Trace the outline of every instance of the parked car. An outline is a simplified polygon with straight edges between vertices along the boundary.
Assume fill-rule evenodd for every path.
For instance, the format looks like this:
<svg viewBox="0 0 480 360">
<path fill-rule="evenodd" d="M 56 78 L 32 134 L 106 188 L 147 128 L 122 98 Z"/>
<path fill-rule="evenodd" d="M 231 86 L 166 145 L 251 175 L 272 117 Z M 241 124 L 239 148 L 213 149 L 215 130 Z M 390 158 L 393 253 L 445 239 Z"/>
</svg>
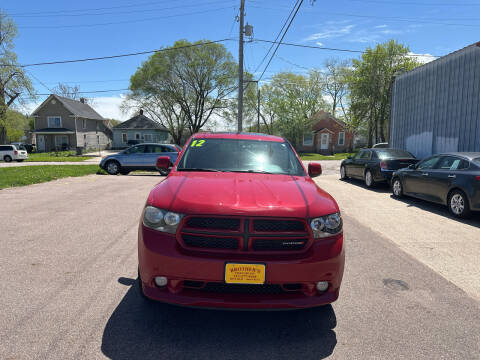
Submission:
<svg viewBox="0 0 480 360">
<path fill-rule="evenodd" d="M 467 217 L 472 210 L 480 211 L 480 152 L 474 153 L 450 153 L 434 155 L 423 160 L 417 164 L 397 171 L 393 174 L 392 183 L 392 189 L 394 197 L 399 197 L 406 195 L 441 204 L 446 205 L 451 213 L 455 216 L 460 217 Z"/>
<path fill-rule="evenodd" d="M 404 150 L 395 149 L 373 148 L 371 149 L 363 149 L 354 156 L 342 161 L 340 168 L 340 175 L 341 179 L 354 178 L 364 180 L 367 187 L 371 187 L 380 182 L 389 182 L 395 170 L 406 167 L 419 161 L 410 153 Z"/>
<path fill-rule="evenodd" d="M 141 294 L 150 299 L 182 305 L 221 308 L 269 309 L 276 308 L 306 308 L 330 303 L 338 299 L 344 266 L 344 255 L 342 221 L 337 203 L 330 195 L 318 187 L 312 178 L 321 174 L 321 164 L 310 162 L 307 173 L 291 145 L 281 137 L 258 134 L 226 133 L 201 133 L 190 138 L 180 158 L 166 179 L 152 189 L 141 217 L 138 236 L 139 287 Z M 166 170 L 170 165 L 170 158 L 161 156 L 157 164 Z"/>
<path fill-rule="evenodd" d="M 173 164 L 178 157 L 179 151 L 176 145 L 168 144 L 145 143 L 130 147 L 116 154 L 110 155 L 103 158 L 100 163 L 100 167 L 105 170 L 111 175 L 115 175 L 119 173 L 125 175 L 134 170 L 151 170 L 156 171 L 156 164 L 157 158 L 161 155 L 168 156 Z M 167 175 L 169 170 L 163 170 L 162 168 L 161 175 Z"/>
<path fill-rule="evenodd" d="M 16 146 L 18 150 L 21 146 L 22 147 L 28 152 L 26 153 L 32 153 L 34 150 L 35 145 L 33 144 L 27 144 L 20 142 L 12 142 L 11 144 Z"/>
<path fill-rule="evenodd" d="M 28 155 L 26 150 L 22 145 L 18 146 L 10 144 L 11 145 L 0 145 L 0 160 L 2 160 L 6 162 L 10 162 L 13 160 L 18 161 L 16 162 L 21 162 L 28 158 Z"/>
<path fill-rule="evenodd" d="M 389 144 L 384 142 L 385 143 L 378 143 L 373 145 L 372 148 L 389 148 Z"/>
</svg>

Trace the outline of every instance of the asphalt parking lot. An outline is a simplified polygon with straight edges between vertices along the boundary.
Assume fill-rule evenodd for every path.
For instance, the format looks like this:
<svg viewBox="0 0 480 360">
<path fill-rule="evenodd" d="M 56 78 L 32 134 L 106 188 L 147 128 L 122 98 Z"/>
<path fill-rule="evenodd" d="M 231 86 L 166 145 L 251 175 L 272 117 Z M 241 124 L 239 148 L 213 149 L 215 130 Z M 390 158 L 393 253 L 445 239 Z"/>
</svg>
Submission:
<svg viewBox="0 0 480 360">
<path fill-rule="evenodd" d="M 139 217 L 148 192 L 162 178 L 157 175 L 102 176 L 94 175 L 78 178 L 68 178 L 46 183 L 0 191 L 0 309 L 0 359 L 159 359 L 217 359 L 301 358 L 313 359 L 480 359 L 480 314 L 478 282 L 479 224 L 478 219 L 461 222 L 450 218 L 445 209 L 413 200 L 398 201 L 390 198 L 388 189 L 366 190 L 357 182 L 342 182 L 326 171 L 316 181 L 337 199 L 344 216 L 346 243 L 346 270 L 339 300 L 331 306 L 310 310 L 282 312 L 230 312 L 181 308 L 155 303 L 147 303 L 139 296 L 135 283 L 137 269 L 136 236 Z"/>
</svg>

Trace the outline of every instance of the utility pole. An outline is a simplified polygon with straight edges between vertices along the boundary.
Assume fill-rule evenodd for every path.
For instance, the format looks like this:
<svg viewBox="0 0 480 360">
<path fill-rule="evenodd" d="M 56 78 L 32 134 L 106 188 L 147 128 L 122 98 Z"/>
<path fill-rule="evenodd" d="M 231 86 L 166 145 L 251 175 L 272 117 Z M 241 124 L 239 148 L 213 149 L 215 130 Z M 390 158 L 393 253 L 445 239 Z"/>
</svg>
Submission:
<svg viewBox="0 0 480 360">
<path fill-rule="evenodd" d="M 240 6 L 239 29 L 239 55 L 238 74 L 239 78 L 238 79 L 238 132 L 242 132 L 243 110 L 243 48 L 244 44 L 243 40 L 244 30 L 244 12 L 245 0 L 241 0 Z"/>
<path fill-rule="evenodd" d="M 259 83 L 257 80 L 257 131 L 259 134 L 260 130 L 260 92 Z"/>
</svg>

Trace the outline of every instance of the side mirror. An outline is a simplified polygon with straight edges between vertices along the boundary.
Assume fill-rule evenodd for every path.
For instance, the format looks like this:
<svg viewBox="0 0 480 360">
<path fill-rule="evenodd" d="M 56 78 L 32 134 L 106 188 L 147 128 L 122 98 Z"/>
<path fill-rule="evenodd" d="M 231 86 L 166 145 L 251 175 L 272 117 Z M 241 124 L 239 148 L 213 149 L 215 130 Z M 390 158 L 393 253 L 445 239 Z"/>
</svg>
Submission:
<svg viewBox="0 0 480 360">
<path fill-rule="evenodd" d="M 169 169 L 171 165 L 171 161 L 169 157 L 167 156 L 159 156 L 157 159 L 156 166 L 157 170 L 167 170 Z"/>
<path fill-rule="evenodd" d="M 310 177 L 314 177 L 318 176 L 322 174 L 322 168 L 320 163 L 309 163 L 308 166 L 308 174 Z"/>
</svg>

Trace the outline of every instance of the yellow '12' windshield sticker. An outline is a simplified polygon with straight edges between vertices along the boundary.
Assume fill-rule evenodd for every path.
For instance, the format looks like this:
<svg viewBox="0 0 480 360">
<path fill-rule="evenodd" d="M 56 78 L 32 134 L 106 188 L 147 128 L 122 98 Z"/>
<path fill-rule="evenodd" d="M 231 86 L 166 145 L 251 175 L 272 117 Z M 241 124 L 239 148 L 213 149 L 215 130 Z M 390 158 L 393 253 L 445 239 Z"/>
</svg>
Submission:
<svg viewBox="0 0 480 360">
<path fill-rule="evenodd" d="M 205 142 L 205 140 L 193 140 L 190 146 L 191 147 L 202 147 Z"/>
</svg>

